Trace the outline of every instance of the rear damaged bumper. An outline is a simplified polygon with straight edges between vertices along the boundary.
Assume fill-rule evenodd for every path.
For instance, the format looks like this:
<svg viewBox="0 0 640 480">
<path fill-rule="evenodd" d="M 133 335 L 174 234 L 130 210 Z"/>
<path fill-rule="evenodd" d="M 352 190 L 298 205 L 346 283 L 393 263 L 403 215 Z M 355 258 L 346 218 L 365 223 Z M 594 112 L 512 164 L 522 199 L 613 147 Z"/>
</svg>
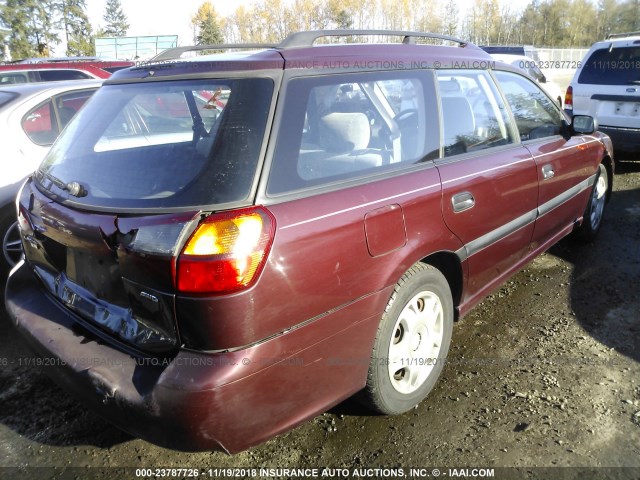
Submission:
<svg viewBox="0 0 640 480">
<path fill-rule="evenodd" d="M 380 318 L 375 315 L 364 316 L 361 322 L 347 323 L 344 319 L 376 309 L 388 296 L 386 291 L 355 303 L 342 313 L 335 313 L 255 346 L 232 352 L 206 353 L 181 350 L 171 359 L 131 356 L 89 333 L 71 313 L 44 292 L 28 266 L 22 262 L 10 275 L 6 288 L 6 307 L 16 327 L 41 361 L 47 374 L 91 409 L 128 433 L 164 447 L 187 451 L 218 450 L 234 453 L 248 448 L 289 429 L 346 398 L 364 386 L 373 339 Z"/>
</svg>

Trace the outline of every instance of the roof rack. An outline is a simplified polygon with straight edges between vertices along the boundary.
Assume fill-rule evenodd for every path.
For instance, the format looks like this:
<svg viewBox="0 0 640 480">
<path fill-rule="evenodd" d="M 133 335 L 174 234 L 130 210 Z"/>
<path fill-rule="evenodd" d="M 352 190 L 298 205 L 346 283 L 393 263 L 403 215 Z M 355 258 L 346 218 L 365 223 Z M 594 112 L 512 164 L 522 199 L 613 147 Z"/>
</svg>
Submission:
<svg viewBox="0 0 640 480">
<path fill-rule="evenodd" d="M 468 42 L 454 37 L 444 35 L 429 33 L 411 31 L 391 30 L 374 30 L 340 29 L 338 30 L 325 30 L 297 32 L 289 35 L 278 45 L 279 49 L 295 48 L 312 46 L 314 42 L 320 38 L 329 37 L 360 36 L 403 36 L 402 44 L 415 44 L 417 39 L 424 38 L 443 40 L 458 43 L 460 47 L 468 46 Z"/>
<path fill-rule="evenodd" d="M 630 32 L 611 34 L 607 35 L 606 40 L 612 39 L 629 37 L 634 36 L 640 36 L 640 31 L 633 31 L 635 32 Z"/>
<path fill-rule="evenodd" d="M 216 50 L 247 49 L 253 49 L 274 48 L 278 46 L 274 44 L 245 43 L 247 44 L 223 44 L 205 45 L 185 46 L 170 48 L 162 52 L 149 60 L 150 64 L 152 62 L 166 61 L 179 59 L 183 53 L 191 51 Z"/>
<path fill-rule="evenodd" d="M 417 39 L 435 39 L 457 43 L 461 47 L 466 47 L 469 42 L 450 36 L 438 34 L 411 31 L 393 30 L 372 30 L 341 29 L 337 30 L 324 30 L 296 32 L 289 35 L 279 44 L 246 43 L 185 46 L 170 48 L 150 59 L 148 63 L 173 60 L 179 59 L 183 53 L 192 51 L 215 50 L 248 49 L 259 49 L 272 48 L 283 49 L 306 47 L 312 46 L 317 39 L 328 37 L 363 36 L 402 36 L 402 44 L 415 44 Z"/>
</svg>

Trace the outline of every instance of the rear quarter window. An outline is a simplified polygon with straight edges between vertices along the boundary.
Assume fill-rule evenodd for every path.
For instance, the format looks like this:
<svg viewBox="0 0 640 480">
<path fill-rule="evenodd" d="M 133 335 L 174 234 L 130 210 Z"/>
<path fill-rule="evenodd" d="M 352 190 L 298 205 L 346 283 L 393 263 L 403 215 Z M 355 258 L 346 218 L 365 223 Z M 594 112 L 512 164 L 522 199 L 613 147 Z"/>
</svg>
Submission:
<svg viewBox="0 0 640 480">
<path fill-rule="evenodd" d="M 52 145 L 59 133 L 58 123 L 57 123 L 52 99 L 36 107 L 24 116 L 22 120 L 22 128 L 32 142 L 38 145 L 45 146 Z"/>
<path fill-rule="evenodd" d="M 276 147 L 267 188 L 268 195 L 277 195 L 310 187 L 314 187 L 398 169 L 435 158 L 439 155 L 437 107 L 433 93 L 433 81 L 430 73 L 409 71 L 300 77 L 288 83 Z"/>
</svg>

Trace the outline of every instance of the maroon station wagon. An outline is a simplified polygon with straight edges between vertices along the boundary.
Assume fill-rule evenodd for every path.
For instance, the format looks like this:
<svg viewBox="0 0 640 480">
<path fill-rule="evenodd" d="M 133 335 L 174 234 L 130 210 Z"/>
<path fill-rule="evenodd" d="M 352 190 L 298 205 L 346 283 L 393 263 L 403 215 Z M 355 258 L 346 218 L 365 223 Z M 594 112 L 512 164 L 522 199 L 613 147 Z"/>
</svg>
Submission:
<svg viewBox="0 0 640 480">
<path fill-rule="evenodd" d="M 524 265 L 567 234 L 589 241 L 599 232 L 614 173 L 610 139 L 596 131 L 592 117 L 577 116 L 570 120 L 529 76 L 497 62 L 475 46 L 453 38 L 415 32 L 323 31 L 296 33 L 275 46 L 168 60 L 185 49 L 166 52 L 155 62 L 115 73 L 71 122 L 35 174 L 24 185 L 16 201 L 25 257 L 11 272 L 6 289 L 6 306 L 18 329 L 39 357 L 48 358 L 46 372 L 90 407 L 122 429 L 151 442 L 176 449 L 238 452 L 287 430 L 355 394 L 377 413 L 398 414 L 416 406 L 434 386 L 448 353 L 453 323 Z M 357 35 L 386 36 L 385 43 L 320 43 L 319 38 Z"/>
</svg>

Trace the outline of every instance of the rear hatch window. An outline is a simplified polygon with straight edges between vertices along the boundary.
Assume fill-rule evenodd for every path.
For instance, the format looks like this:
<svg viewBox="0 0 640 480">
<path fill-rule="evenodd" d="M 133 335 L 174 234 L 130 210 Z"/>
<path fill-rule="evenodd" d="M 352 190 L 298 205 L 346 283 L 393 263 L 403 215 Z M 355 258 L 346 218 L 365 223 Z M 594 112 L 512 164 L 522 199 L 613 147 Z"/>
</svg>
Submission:
<svg viewBox="0 0 640 480">
<path fill-rule="evenodd" d="M 611 49 L 602 49 L 594 51 L 583 66 L 583 67 L 577 83 L 584 84 L 613 85 L 640 85 L 640 47 L 620 47 Z"/>
<path fill-rule="evenodd" d="M 43 162 L 36 174 L 39 185 L 50 193 L 80 205 L 105 209 L 151 209 L 203 207 L 243 201 L 250 194 L 263 141 L 273 89 L 273 80 L 261 78 L 239 79 L 176 81 L 110 85 L 103 86 L 68 126 Z"/>
</svg>

